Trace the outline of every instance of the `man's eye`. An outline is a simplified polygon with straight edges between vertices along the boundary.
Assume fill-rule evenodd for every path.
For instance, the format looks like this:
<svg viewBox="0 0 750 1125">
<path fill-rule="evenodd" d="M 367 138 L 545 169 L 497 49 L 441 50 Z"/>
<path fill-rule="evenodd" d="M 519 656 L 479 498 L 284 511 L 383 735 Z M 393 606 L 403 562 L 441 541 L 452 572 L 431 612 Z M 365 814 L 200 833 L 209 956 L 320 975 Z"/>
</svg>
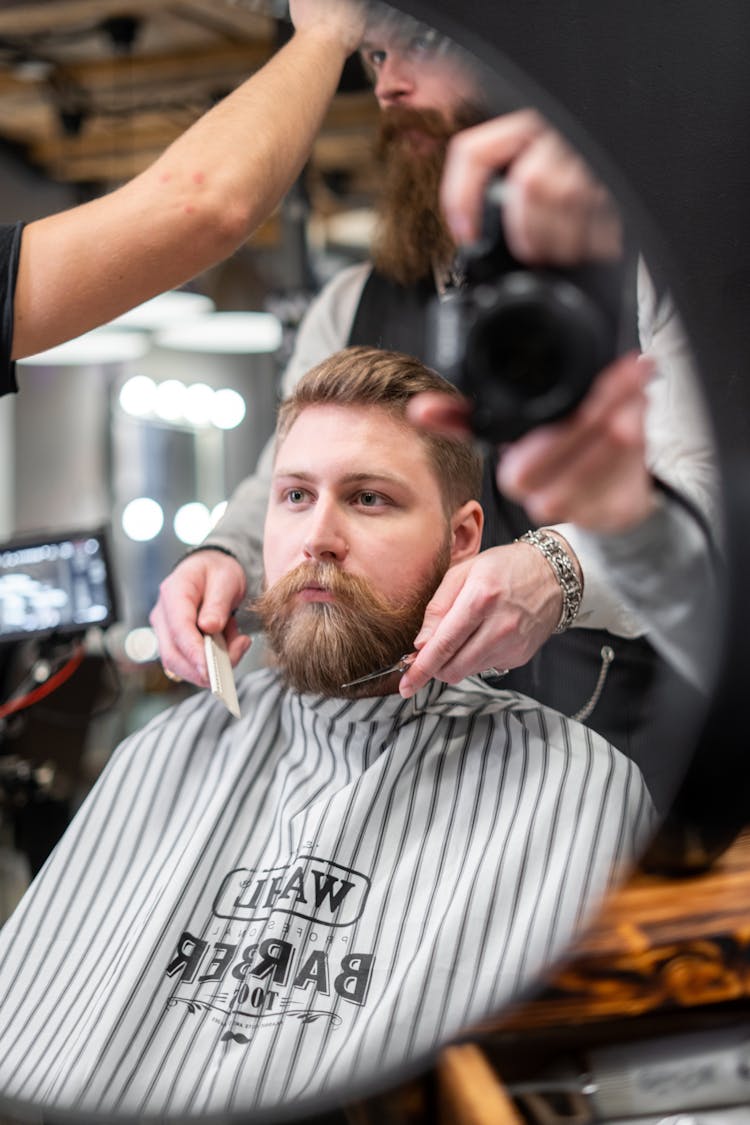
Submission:
<svg viewBox="0 0 750 1125">
<path fill-rule="evenodd" d="M 415 35 L 409 40 L 408 51 L 411 55 L 427 55 L 433 53 L 437 48 L 441 38 L 439 34 L 433 30 L 425 30 L 425 31 Z"/>
<path fill-rule="evenodd" d="M 374 68 L 378 68 L 383 65 L 386 59 L 386 51 L 382 49 L 378 50 L 374 49 L 367 52 L 366 57 L 366 61 Z"/>
<path fill-rule="evenodd" d="M 307 497 L 307 493 L 304 489 L 298 488 L 292 488 L 287 490 L 286 495 L 286 499 L 293 504 L 301 504 Z"/>
<path fill-rule="evenodd" d="M 364 507 L 374 507 L 382 505 L 384 502 L 384 498 L 379 494 L 373 491 L 364 491 L 359 494 L 359 503 Z"/>
</svg>

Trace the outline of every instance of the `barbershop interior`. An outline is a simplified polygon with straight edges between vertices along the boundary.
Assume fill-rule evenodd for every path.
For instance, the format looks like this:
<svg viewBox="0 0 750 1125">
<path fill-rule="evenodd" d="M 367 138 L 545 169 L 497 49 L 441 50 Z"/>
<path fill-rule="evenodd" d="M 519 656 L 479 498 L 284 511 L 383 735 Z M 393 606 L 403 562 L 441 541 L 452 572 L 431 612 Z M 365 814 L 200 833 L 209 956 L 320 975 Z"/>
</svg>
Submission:
<svg viewBox="0 0 750 1125">
<path fill-rule="evenodd" d="M 750 567 L 750 146 L 746 0 L 602 5 L 596 0 L 504 0 L 498 5 L 376 0 L 4 0 L 0 17 L 0 1123 L 307 1122 L 336 1125 L 750 1125 L 750 768 L 747 744 L 747 577 Z"/>
</svg>

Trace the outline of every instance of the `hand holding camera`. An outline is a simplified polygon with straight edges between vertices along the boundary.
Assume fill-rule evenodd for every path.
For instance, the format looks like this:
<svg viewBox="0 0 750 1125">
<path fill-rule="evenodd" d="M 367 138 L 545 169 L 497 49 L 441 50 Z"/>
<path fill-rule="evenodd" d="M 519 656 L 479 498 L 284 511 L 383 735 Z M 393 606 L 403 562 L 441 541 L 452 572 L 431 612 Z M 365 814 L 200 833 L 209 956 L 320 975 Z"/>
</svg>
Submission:
<svg viewBox="0 0 750 1125">
<path fill-rule="evenodd" d="M 538 524 L 571 521 L 601 532 L 625 528 L 648 516 L 653 506 L 653 483 L 644 460 L 645 390 L 651 367 L 624 345 L 623 321 L 631 317 L 621 226 L 610 197 L 577 155 L 531 110 L 495 119 L 458 135 L 450 147 L 442 189 L 443 206 L 456 235 L 473 240 L 464 253 L 467 288 L 443 301 L 436 315 L 436 346 L 432 361 L 468 395 L 464 408 L 430 395 L 414 401 L 409 414 L 415 424 L 461 438 L 474 434 L 500 445 L 512 443 L 501 455 L 497 475 L 501 492 L 523 504 Z M 535 263 L 546 258 L 545 268 L 517 260 L 509 245 Z M 506 178 L 496 180 L 500 166 Z"/>
<path fill-rule="evenodd" d="M 476 435 L 494 443 L 514 440 L 531 429 L 569 414 L 585 395 L 596 375 L 628 346 L 635 329 L 632 262 L 621 251 L 621 226 L 605 189 L 594 180 L 585 165 L 537 115 L 526 111 L 492 121 L 459 135 L 448 159 L 443 199 L 459 233 L 477 235 L 477 192 L 483 204 L 480 236 L 461 249 L 459 265 L 466 283 L 434 304 L 432 321 L 433 365 L 460 388 L 472 403 L 471 428 Z M 500 180 L 496 171 L 514 155 L 507 136 L 523 147 Z M 460 221 L 455 210 L 455 199 L 463 200 Z M 511 246 L 522 247 L 524 261 L 511 251 Z"/>
</svg>

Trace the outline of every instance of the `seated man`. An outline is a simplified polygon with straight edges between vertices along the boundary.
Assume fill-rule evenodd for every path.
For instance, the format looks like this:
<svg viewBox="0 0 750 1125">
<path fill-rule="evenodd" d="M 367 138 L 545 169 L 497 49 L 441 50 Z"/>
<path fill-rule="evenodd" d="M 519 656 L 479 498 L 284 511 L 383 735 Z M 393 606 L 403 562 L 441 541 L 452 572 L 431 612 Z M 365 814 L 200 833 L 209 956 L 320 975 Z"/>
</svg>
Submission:
<svg viewBox="0 0 750 1125">
<path fill-rule="evenodd" d="M 408 427 L 405 407 L 415 394 L 449 386 L 414 359 L 368 348 L 350 348 L 310 371 L 281 409 L 264 547 L 265 589 L 257 604 L 275 655 L 274 666 L 246 676 L 238 690 L 243 718 L 234 721 L 219 701 L 198 693 L 124 742 L 0 938 L 0 1092 L 50 1107 L 141 1115 L 242 1110 L 320 1095 L 351 1097 L 359 1082 L 425 1056 L 451 1036 L 523 993 L 566 947 L 611 880 L 631 862 L 653 826 L 653 807 L 637 767 L 594 732 L 525 696 L 471 678 L 454 687 L 433 680 L 407 701 L 398 692 L 399 672 L 389 670 L 410 652 L 426 603 L 448 569 L 478 552 L 481 536 L 480 461 L 470 446 Z"/>
</svg>

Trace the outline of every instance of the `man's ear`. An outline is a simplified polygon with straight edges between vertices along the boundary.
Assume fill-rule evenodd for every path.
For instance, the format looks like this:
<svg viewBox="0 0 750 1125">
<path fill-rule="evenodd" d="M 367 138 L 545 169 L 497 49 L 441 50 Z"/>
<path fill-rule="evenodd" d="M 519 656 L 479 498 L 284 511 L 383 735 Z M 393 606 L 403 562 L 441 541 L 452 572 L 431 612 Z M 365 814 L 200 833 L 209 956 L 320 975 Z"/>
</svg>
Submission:
<svg viewBox="0 0 750 1125">
<path fill-rule="evenodd" d="M 455 511 L 451 519 L 451 549 L 450 566 L 479 554 L 484 518 L 482 508 L 476 500 L 470 500 Z"/>
</svg>

